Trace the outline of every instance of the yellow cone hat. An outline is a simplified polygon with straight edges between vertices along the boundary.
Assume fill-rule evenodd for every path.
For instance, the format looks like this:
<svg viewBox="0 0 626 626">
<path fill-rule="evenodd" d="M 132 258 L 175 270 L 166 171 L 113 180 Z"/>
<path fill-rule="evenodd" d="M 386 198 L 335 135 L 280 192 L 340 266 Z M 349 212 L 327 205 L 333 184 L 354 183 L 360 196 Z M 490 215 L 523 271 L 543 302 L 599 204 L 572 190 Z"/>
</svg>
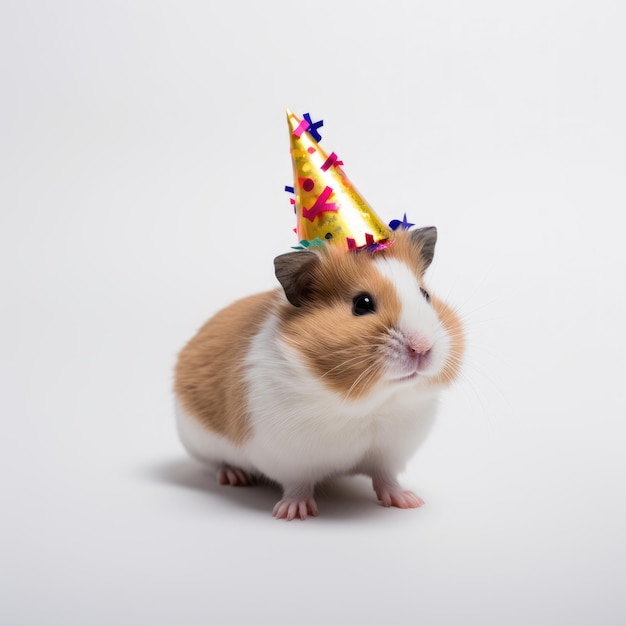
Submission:
<svg viewBox="0 0 626 626">
<path fill-rule="evenodd" d="M 341 167 L 342 163 L 333 152 L 329 155 L 320 147 L 317 129 L 321 122 L 313 124 L 307 114 L 302 120 L 287 109 L 290 144 L 294 175 L 294 198 L 297 221 L 297 234 L 300 240 L 308 242 L 318 239 L 350 249 L 383 244 L 389 238 L 391 231 L 380 219 L 347 178 Z"/>
</svg>

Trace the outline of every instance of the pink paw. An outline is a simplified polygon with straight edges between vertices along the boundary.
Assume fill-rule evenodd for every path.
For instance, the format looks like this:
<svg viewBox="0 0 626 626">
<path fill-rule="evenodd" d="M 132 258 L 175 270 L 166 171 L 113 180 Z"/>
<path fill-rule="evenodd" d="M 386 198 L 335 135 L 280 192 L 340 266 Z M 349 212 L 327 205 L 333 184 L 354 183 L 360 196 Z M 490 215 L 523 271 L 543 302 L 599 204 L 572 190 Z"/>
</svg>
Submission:
<svg viewBox="0 0 626 626">
<path fill-rule="evenodd" d="M 314 517 L 318 516 L 318 509 L 315 500 L 311 497 L 307 498 L 282 498 L 275 506 L 272 515 L 277 519 L 284 519 L 288 521 L 298 518 L 302 520 L 306 519 L 308 515 Z"/>
<path fill-rule="evenodd" d="M 253 475 L 239 468 L 226 465 L 222 465 L 218 471 L 217 477 L 219 484 L 233 486 L 247 486 L 252 485 L 255 481 Z"/>
<path fill-rule="evenodd" d="M 414 493 L 408 490 L 396 489 L 380 489 L 376 493 L 383 506 L 388 507 L 392 506 L 404 509 L 413 508 L 417 508 L 423 505 L 424 501 Z"/>
</svg>

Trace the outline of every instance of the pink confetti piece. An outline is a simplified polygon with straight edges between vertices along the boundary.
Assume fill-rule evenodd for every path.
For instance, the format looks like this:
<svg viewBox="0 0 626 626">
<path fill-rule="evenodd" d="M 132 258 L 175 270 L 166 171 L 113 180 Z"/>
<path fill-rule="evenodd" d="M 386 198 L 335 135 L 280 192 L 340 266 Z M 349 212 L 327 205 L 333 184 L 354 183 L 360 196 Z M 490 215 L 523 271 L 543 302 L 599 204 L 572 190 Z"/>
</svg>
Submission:
<svg viewBox="0 0 626 626">
<path fill-rule="evenodd" d="M 312 153 L 316 152 L 316 149 L 312 147 L 309 147 L 307 150 L 307 152 L 310 154 L 314 154 Z"/>
<path fill-rule="evenodd" d="M 347 237 L 346 236 L 346 241 L 349 250 L 356 250 L 356 248 L 357 248 L 355 239 Z"/>
<path fill-rule="evenodd" d="M 327 186 L 317 198 L 310 210 L 303 207 L 302 213 L 304 218 L 313 221 L 321 212 L 338 211 L 338 208 L 336 204 L 327 202 L 333 191 L 331 187 Z"/>
<path fill-rule="evenodd" d="M 306 119 L 303 119 L 298 126 L 293 132 L 293 135 L 299 138 L 301 137 L 302 133 L 306 131 L 309 128 L 310 124 Z"/>
<path fill-rule="evenodd" d="M 302 186 L 304 190 L 308 192 L 312 191 L 315 185 L 315 184 L 313 180 L 314 179 L 308 178 L 303 181 Z"/>
<path fill-rule="evenodd" d="M 365 248 L 371 252 L 375 252 L 381 250 L 383 250 L 389 247 L 393 244 L 393 240 L 382 240 L 384 241 L 377 242 L 370 246 L 365 246 Z"/>
<path fill-rule="evenodd" d="M 338 160 L 336 153 L 332 152 L 321 167 L 322 171 L 327 171 L 331 166 L 336 165 L 344 165 L 343 161 Z"/>
</svg>

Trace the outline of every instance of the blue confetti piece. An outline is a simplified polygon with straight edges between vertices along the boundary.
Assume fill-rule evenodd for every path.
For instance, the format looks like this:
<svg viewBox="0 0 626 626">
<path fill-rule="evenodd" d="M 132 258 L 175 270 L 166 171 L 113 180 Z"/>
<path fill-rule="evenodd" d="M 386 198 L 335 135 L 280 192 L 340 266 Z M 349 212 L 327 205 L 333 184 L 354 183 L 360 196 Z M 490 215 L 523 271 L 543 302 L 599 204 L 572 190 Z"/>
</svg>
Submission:
<svg viewBox="0 0 626 626">
<path fill-rule="evenodd" d="M 407 217 L 405 212 L 402 220 L 393 220 L 389 223 L 389 227 L 394 231 L 401 227 L 405 231 L 410 229 L 415 224 L 408 222 Z"/>
<path fill-rule="evenodd" d="M 315 141 L 320 142 L 322 139 L 321 134 L 316 130 L 324 125 L 323 119 L 313 123 L 309 113 L 305 113 L 303 116 L 305 120 L 309 123 L 309 127 L 306 130 L 312 137 Z"/>
</svg>

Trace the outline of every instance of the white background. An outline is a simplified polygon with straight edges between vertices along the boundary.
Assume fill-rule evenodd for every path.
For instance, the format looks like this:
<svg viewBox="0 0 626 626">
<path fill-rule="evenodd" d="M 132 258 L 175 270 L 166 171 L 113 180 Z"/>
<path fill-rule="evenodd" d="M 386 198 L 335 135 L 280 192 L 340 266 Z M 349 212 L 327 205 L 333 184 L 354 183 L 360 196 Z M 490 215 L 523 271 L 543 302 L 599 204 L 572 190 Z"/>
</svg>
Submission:
<svg viewBox="0 0 626 626">
<path fill-rule="evenodd" d="M 27 2 L 4 0 L 0 7 L 0 485 L 1 489 L 0 624 L 55 624 L 616 624 L 625 622 L 625 341 L 624 248 L 626 101 L 624 76 L 626 11 L 621 1 L 313 2 Z M 319 498 L 320 518 L 287 524 L 271 518 L 275 488 L 225 489 L 185 457 L 174 430 L 171 383 L 176 353 L 208 316 L 238 297 L 275 286 L 271 259 L 294 245 L 291 211 L 283 187 L 292 176 L 284 111 L 286 107 L 325 120 L 323 145 L 344 159 L 346 173 L 385 220 L 407 215 L 419 225 L 437 224 L 440 238 L 429 286 L 462 309 L 471 339 L 463 379 L 445 395 L 436 429 L 402 479 L 427 501 L 420 511 L 387 510 L 377 505 L 367 480 L 347 478 Z"/>
</svg>

